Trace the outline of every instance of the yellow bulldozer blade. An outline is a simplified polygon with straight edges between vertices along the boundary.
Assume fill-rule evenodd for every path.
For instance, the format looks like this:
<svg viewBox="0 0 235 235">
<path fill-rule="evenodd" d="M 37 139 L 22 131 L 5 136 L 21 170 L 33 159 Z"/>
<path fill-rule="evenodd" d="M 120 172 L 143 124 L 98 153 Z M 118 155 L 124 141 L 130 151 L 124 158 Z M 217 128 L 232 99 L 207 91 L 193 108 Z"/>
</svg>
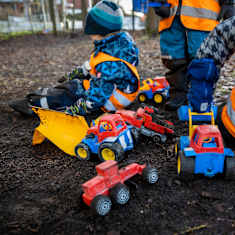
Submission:
<svg viewBox="0 0 235 235">
<path fill-rule="evenodd" d="M 80 116 L 73 116 L 60 112 L 52 110 L 45 109 L 34 107 L 31 109 L 39 116 L 40 120 L 40 125 L 35 128 L 32 141 L 33 145 L 39 144 L 43 142 L 46 137 L 48 139 L 63 151 L 71 156 L 75 156 L 74 150 L 77 144 L 79 144 L 86 134 L 89 127 L 84 117 Z"/>
</svg>

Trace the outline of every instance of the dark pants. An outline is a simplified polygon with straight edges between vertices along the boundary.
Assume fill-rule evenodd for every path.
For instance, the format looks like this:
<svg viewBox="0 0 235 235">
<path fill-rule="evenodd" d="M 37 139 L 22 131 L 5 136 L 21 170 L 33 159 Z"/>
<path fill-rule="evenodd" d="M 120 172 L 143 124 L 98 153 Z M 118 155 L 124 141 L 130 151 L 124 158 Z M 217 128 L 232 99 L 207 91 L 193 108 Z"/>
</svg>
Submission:
<svg viewBox="0 0 235 235">
<path fill-rule="evenodd" d="M 85 91 L 82 85 L 82 82 L 78 80 L 71 80 L 73 81 L 68 81 L 61 85 L 57 86 L 53 88 L 43 88 L 36 91 L 28 95 L 29 101 L 30 99 L 30 104 L 34 106 L 45 108 L 56 110 L 65 110 L 67 106 L 71 106 L 72 105 L 80 98 L 84 96 Z"/>
</svg>

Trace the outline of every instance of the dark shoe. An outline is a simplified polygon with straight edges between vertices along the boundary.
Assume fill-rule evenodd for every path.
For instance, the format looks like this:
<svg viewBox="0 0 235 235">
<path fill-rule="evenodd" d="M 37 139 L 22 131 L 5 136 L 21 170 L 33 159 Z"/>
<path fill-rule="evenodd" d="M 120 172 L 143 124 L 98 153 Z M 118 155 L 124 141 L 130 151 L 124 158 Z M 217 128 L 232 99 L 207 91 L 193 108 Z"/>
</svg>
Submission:
<svg viewBox="0 0 235 235">
<path fill-rule="evenodd" d="M 27 116 L 33 116 L 34 114 L 34 113 L 31 108 L 31 106 L 26 98 L 17 100 L 14 101 L 10 101 L 8 104 L 11 108 L 20 113 Z"/>
<path fill-rule="evenodd" d="M 165 109 L 171 111 L 175 111 L 181 106 L 187 103 L 187 98 L 186 94 L 181 94 L 173 98 L 166 102 L 165 107 Z"/>
</svg>

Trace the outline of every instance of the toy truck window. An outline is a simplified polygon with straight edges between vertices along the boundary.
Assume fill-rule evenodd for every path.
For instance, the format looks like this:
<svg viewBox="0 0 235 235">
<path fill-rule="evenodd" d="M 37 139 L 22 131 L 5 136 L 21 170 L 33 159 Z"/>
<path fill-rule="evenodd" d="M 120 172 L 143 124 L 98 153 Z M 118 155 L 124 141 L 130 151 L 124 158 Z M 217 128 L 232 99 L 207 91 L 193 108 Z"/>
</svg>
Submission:
<svg viewBox="0 0 235 235">
<path fill-rule="evenodd" d="M 157 81 L 154 81 L 153 86 L 157 87 L 159 85 Z"/>
<path fill-rule="evenodd" d="M 218 147 L 218 141 L 216 141 L 214 137 L 212 138 L 206 138 L 202 139 L 202 146 L 208 148 L 214 148 Z"/>
<path fill-rule="evenodd" d="M 103 122 L 100 122 L 99 132 L 113 131 L 112 130 L 112 126 L 109 122 L 105 121 L 101 121 Z"/>
<path fill-rule="evenodd" d="M 149 86 L 150 85 L 154 82 L 150 79 L 147 79 L 146 82 Z"/>
<path fill-rule="evenodd" d="M 197 145 L 198 143 L 199 135 L 197 134 L 196 133 L 194 137 L 194 141 Z"/>
<path fill-rule="evenodd" d="M 116 128 L 119 130 L 123 128 L 124 127 L 124 123 L 120 120 L 119 120 L 115 122 L 116 124 Z"/>
</svg>

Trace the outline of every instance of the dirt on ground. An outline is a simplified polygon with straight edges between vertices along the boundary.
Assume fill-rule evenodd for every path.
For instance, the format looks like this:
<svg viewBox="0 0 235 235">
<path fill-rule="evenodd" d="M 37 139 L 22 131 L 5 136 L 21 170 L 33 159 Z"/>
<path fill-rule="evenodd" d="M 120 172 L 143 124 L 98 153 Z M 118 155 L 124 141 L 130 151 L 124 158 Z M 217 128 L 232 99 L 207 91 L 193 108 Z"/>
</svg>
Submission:
<svg viewBox="0 0 235 235">
<path fill-rule="evenodd" d="M 120 166 L 124 166 L 132 162 L 147 163 L 157 168 L 159 175 L 159 181 L 153 185 L 149 185 L 143 182 L 141 176 L 134 177 L 130 188 L 131 198 L 127 204 L 123 206 L 114 205 L 110 213 L 104 217 L 97 216 L 80 200 L 81 186 L 84 182 L 96 175 L 95 166 L 100 163 L 97 156 L 90 161 L 82 161 L 67 155 L 48 140 L 37 146 L 31 146 L 33 132 L 39 121 L 37 117 L 25 117 L 15 112 L 8 107 L 7 102 L 13 99 L 22 97 L 39 87 L 46 87 L 55 85 L 58 79 L 78 65 L 82 64 L 87 59 L 93 47 L 88 38 L 80 33 L 72 38 L 68 35 L 61 35 L 56 38 L 51 35 L 43 35 L 27 36 L 0 42 L 0 235 L 13 234 L 17 235 L 38 234 L 78 235 L 97 234 L 105 235 L 144 234 L 235 234 L 235 182 L 226 180 L 221 176 L 210 178 L 195 175 L 187 178 L 178 177 L 176 169 L 177 162 L 174 153 L 175 138 L 169 138 L 165 144 L 157 144 L 142 136 L 135 149 L 127 153 Z M 141 34 L 136 34 L 135 39 L 140 51 L 140 64 L 138 69 L 142 78 L 164 75 L 165 70 L 161 63 L 158 38 L 149 39 Z M 167 112 L 160 106 L 160 112 L 165 115 L 166 119 L 174 123 L 177 135 L 188 135 L 187 124 L 178 121 L 176 112 Z M 229 62 L 224 78 L 234 76 L 235 59 Z M 139 105 L 135 103 L 132 108 L 136 109 Z"/>
</svg>

